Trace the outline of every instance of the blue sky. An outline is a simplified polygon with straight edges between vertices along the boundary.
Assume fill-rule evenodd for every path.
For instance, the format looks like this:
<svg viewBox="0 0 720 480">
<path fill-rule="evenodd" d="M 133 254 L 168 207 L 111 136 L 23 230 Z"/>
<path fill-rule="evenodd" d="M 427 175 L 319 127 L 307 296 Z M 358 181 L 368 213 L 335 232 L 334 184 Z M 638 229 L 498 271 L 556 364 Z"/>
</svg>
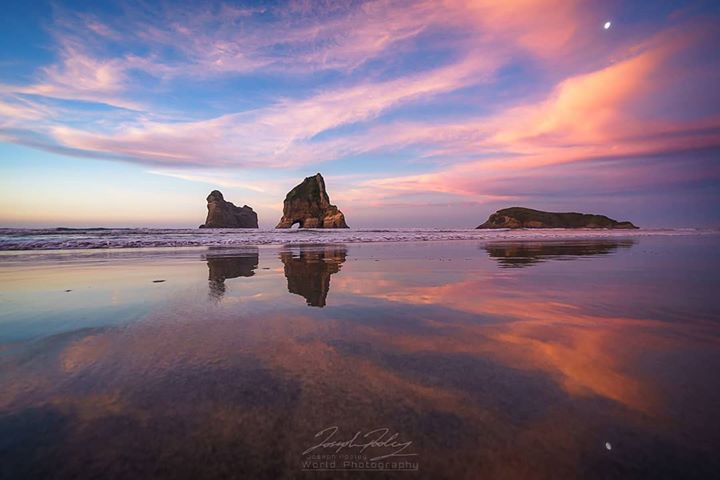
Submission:
<svg viewBox="0 0 720 480">
<path fill-rule="evenodd" d="M 643 226 L 720 226 L 720 116 L 719 9 L 715 2 L 586 2 L 539 0 L 508 2 L 446 1 L 288 2 L 4 2 L 0 28 L 0 226 L 136 226 L 195 227 L 204 220 L 206 193 L 219 188 L 235 204 L 249 204 L 258 212 L 262 228 L 276 225 L 285 193 L 306 176 L 322 171 L 332 199 L 345 213 L 351 227 L 474 227 L 499 208 L 515 205 L 551 210 L 602 213 Z"/>
</svg>

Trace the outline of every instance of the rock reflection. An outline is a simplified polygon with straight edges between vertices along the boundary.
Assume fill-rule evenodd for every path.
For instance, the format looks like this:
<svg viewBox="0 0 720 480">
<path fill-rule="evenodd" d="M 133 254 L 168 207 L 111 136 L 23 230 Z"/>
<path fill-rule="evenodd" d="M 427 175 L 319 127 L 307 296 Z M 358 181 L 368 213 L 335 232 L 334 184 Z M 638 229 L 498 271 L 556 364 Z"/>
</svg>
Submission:
<svg viewBox="0 0 720 480">
<path fill-rule="evenodd" d="M 209 285 L 210 297 L 218 300 L 222 298 L 226 291 L 225 280 L 241 277 L 249 277 L 254 275 L 259 263 L 259 258 L 258 249 L 248 251 L 234 252 L 211 251 L 206 257 L 209 273 Z"/>
<path fill-rule="evenodd" d="M 340 271 L 341 264 L 346 261 L 347 249 L 342 246 L 326 246 L 315 248 L 294 248 L 280 252 L 280 259 L 284 265 L 284 273 L 287 279 L 289 292 L 304 297 L 309 306 L 325 307 L 330 284 L 330 276 Z"/>
<path fill-rule="evenodd" d="M 483 246 L 489 256 L 498 262 L 499 266 L 503 268 L 518 268 L 532 266 L 550 260 L 573 260 L 581 256 L 595 256 L 611 254 L 620 248 L 631 248 L 635 243 L 634 239 L 594 239 L 592 240 L 582 240 L 570 242 L 564 241 L 492 243 Z"/>
<path fill-rule="evenodd" d="M 342 294 L 342 308 L 318 310 L 282 301 L 287 289 L 312 303 L 324 303 L 332 273 L 338 272 L 348 253 L 341 246 L 275 250 L 285 268 L 285 279 L 274 269 L 253 279 L 261 293 L 253 302 L 223 301 L 210 310 L 192 295 L 206 280 L 190 273 L 203 265 L 187 262 L 168 279 L 192 278 L 194 283 L 179 287 L 169 306 L 162 296 L 149 316 L 118 328 L 103 325 L 0 346 L 0 478 L 99 478 L 193 478 L 301 478 L 317 474 L 303 471 L 308 447 L 317 443 L 316 432 L 336 424 L 347 441 L 356 432 L 386 426 L 411 443 L 424 478 L 712 478 L 720 465 L 714 446 L 719 442 L 718 385 L 711 379 L 720 364 L 720 333 L 699 307 L 719 311 L 715 291 L 698 289 L 693 305 L 672 303 L 681 279 L 699 287 L 716 279 L 714 265 L 704 260 L 695 271 L 676 242 L 659 250 L 660 256 L 642 257 L 645 248 L 632 250 L 634 260 L 607 269 L 602 260 L 574 264 L 582 277 L 554 262 L 521 275 L 498 274 L 496 264 L 458 261 L 478 252 L 475 242 L 462 244 L 386 245 L 354 247 L 352 261 L 333 281 L 333 291 Z M 211 281 L 253 275 L 255 254 L 228 254 L 221 250 L 207 256 Z M 362 472 L 326 472 L 327 478 L 388 478 L 392 473 Z M 129 277 L 126 291 L 137 279 L 134 262 L 113 263 Z M 665 262 L 651 277 L 636 266 Z M 44 283 L 31 290 L 37 300 L 47 295 Z M 604 283 L 577 280 L 596 277 L 602 271 Z"/>
</svg>

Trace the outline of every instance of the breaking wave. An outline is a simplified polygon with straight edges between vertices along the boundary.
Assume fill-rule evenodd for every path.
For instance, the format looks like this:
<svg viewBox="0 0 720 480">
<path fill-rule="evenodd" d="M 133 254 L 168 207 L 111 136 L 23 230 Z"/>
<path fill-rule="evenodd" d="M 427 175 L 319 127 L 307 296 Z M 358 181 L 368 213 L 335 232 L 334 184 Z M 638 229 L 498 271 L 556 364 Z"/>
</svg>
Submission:
<svg viewBox="0 0 720 480">
<path fill-rule="evenodd" d="M 118 249 L 123 248 L 180 247 L 230 247 L 248 245 L 264 245 L 383 242 L 473 240 L 538 240 L 629 237 L 664 235 L 720 234 L 718 230 L 679 229 L 667 230 L 633 230 L 549 229 L 517 230 L 387 229 L 339 229 L 335 230 L 315 229 L 290 230 L 220 229 L 172 229 L 98 228 L 77 229 L 71 228 L 56 228 L 52 229 L 0 229 L 0 250 Z"/>
</svg>

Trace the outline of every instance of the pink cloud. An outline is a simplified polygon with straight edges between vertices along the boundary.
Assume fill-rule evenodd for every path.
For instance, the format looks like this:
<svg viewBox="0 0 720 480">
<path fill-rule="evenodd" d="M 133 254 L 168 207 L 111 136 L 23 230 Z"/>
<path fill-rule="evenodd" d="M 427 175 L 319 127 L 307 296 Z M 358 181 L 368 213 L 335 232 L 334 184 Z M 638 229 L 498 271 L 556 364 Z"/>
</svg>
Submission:
<svg viewBox="0 0 720 480">
<path fill-rule="evenodd" d="M 346 184 L 345 199 L 362 199 L 377 204 L 406 192 L 426 192 L 467 197 L 476 202 L 513 197 L 499 187 L 511 176 L 541 175 L 542 168 L 603 157 L 621 158 L 720 145 L 720 119 L 696 114 L 680 120 L 672 113 L 646 113 L 708 75 L 709 65 L 679 70 L 674 62 L 713 38 L 712 27 L 695 21 L 638 41 L 601 44 L 592 28 L 598 18 L 591 8 L 577 2 L 526 0 L 509 4 L 487 1 L 399 2 L 368 2 L 357 8 L 338 6 L 318 17 L 313 5 L 277 13 L 277 19 L 256 29 L 242 22 L 260 12 L 253 9 L 208 10 L 180 17 L 167 12 L 159 19 L 129 15 L 122 23 L 88 17 L 66 17 L 55 33 L 61 49 L 58 63 L 39 69 L 37 82 L 23 87 L 3 86 L 0 93 L 92 101 L 141 110 L 135 118 L 107 119 L 82 127 L 66 125 L 58 113 L 43 112 L 43 122 L 37 122 L 38 109 L 8 98 L 0 98 L 0 115 L 13 119 L 12 126 L 51 137 L 54 148 L 65 148 L 91 156 L 122 158 L 163 166 L 210 166 L 231 168 L 290 167 L 340 159 L 345 156 L 372 153 L 376 155 L 414 147 L 420 160 L 439 165 L 430 173 L 382 178 L 384 171 Z M 329 68 L 350 72 L 369 60 L 398 58 L 433 28 L 451 33 L 437 38 L 456 53 L 441 66 L 382 80 L 372 78 L 320 90 L 302 99 L 275 98 L 264 107 L 208 119 L 160 118 L 147 107 L 128 100 L 134 69 L 163 78 L 181 76 L 201 77 L 274 68 L 293 73 Z M 488 105 L 489 112 L 472 118 L 374 124 L 370 123 L 397 107 L 428 100 L 465 88 L 489 85 L 498 69 L 510 60 L 528 55 L 557 71 L 561 77 L 551 89 L 501 105 Z M 152 47 L 146 57 L 135 54 L 109 55 L 101 48 L 106 40 L 131 41 L 130 32 Z M 173 46 L 185 57 L 174 63 L 152 51 Z M 315 137 L 339 127 L 360 124 L 368 128 L 321 138 Z M 274 56 L 271 47 L 284 46 L 292 55 Z M 579 69 L 577 57 L 594 57 Z"/>
<path fill-rule="evenodd" d="M 542 177 L 542 168 L 600 158 L 628 158 L 720 146 L 720 116 L 699 115 L 694 118 L 676 119 L 671 115 L 646 117 L 643 112 L 648 105 L 656 108 L 659 103 L 672 100 L 673 92 L 685 90 L 687 84 L 696 83 L 707 74 L 706 69 L 691 70 L 685 76 L 674 73 L 673 62 L 706 39 L 707 31 L 684 29 L 669 32 L 633 48 L 630 57 L 602 69 L 568 78 L 561 82 L 542 100 L 501 110 L 485 118 L 450 124 L 398 124 L 384 128 L 383 135 L 372 145 L 373 134 L 368 134 L 357 144 L 364 144 L 369 150 L 396 145 L 427 144 L 426 155 L 438 157 L 463 158 L 483 155 L 479 159 L 456 163 L 431 173 L 366 181 L 364 187 L 370 191 L 384 190 L 388 196 L 396 192 L 440 192 L 478 199 L 490 194 L 488 187 L 497 179 L 517 175 L 531 175 L 537 178 Z"/>
<path fill-rule="evenodd" d="M 31 120 L 36 121 L 50 117 L 54 114 L 54 110 L 48 107 L 28 99 L 13 95 L 4 100 L 0 99 L 0 127 L 7 128 L 23 125 L 23 122 Z"/>
<path fill-rule="evenodd" d="M 45 72 L 66 86 L 65 78 L 77 72 L 88 87 L 97 86 L 101 92 L 130 69 L 139 69 L 160 77 L 181 76 L 205 77 L 226 72 L 246 73 L 259 69 L 294 71 L 326 69 L 351 70 L 368 61 L 383 55 L 396 56 L 405 50 L 401 43 L 415 39 L 424 32 L 435 28 L 458 32 L 454 40 L 438 38 L 435 42 L 446 42 L 465 52 L 481 49 L 485 55 L 491 45 L 493 50 L 509 52 L 518 48 L 540 55 L 548 55 L 568 49 L 571 39 L 576 40 L 578 27 L 588 15 L 574 1 L 528 0 L 508 5 L 490 1 L 440 1 L 430 0 L 400 3 L 386 0 L 367 1 L 355 7 L 341 5 L 297 10 L 293 7 L 237 8 L 227 6 L 205 8 L 179 14 L 176 10 L 160 8 L 144 15 L 128 10 L 126 15 L 102 20 L 93 16 L 59 10 L 53 32 L 62 49 L 60 64 L 44 68 Z M 105 47 L 107 42 L 135 44 L 139 41 L 151 50 L 145 57 L 125 53 L 111 55 Z M 246 20 L 256 14 L 268 13 L 268 9 L 276 20 L 257 24 Z M 162 50 L 168 48 L 180 52 L 184 58 L 170 60 L 163 57 Z M 276 47 L 282 47 L 291 54 L 277 56 Z"/>
<path fill-rule="evenodd" d="M 259 24 L 245 21 L 256 14 L 267 13 L 267 8 L 210 7 L 180 14 L 176 10 L 160 8 L 141 13 L 130 10 L 115 19 L 58 10 L 52 30 L 59 47 L 59 62 L 39 69 L 37 82 L 22 86 L 2 86 L 5 92 L 102 103 L 151 113 L 150 108 L 130 99 L 138 85 L 130 81 L 131 71 L 142 71 L 161 78 L 182 76 L 205 77 L 230 72 L 248 72 L 260 69 L 329 69 L 350 70 L 380 55 L 397 56 L 404 51 L 400 44 L 436 27 L 462 32 L 453 40 L 447 40 L 458 52 L 458 58 L 443 68 L 384 82 L 371 81 L 319 94 L 304 101 L 278 101 L 258 114 L 260 127 L 248 126 L 238 113 L 237 129 L 252 132 L 257 146 L 241 158 L 261 155 L 272 158 L 284 153 L 331 158 L 346 147 L 327 145 L 310 147 L 298 142 L 329 128 L 373 117 L 398 104 L 482 82 L 498 67 L 514 46 L 534 51 L 534 40 L 545 36 L 545 45 L 563 49 L 575 30 L 579 16 L 573 2 L 537 1 L 527 1 L 510 9 L 495 2 L 425 1 L 402 3 L 378 0 L 351 7 L 345 5 L 271 8 L 275 21 Z M 178 131 L 177 139 L 167 133 L 168 126 L 151 122 L 144 116 L 132 126 L 124 123 L 109 133 L 74 130 L 62 124 L 50 130 L 66 146 L 128 156 L 153 162 L 161 158 L 181 160 L 193 155 L 178 152 L 160 153 L 153 143 L 177 140 L 181 145 L 191 129 L 234 148 L 240 143 L 227 139 L 213 126 L 226 123 L 220 119 L 187 123 L 170 122 Z M 135 44 L 139 39 L 150 52 L 143 56 L 133 53 L 110 54 L 106 45 Z M 204 161 L 229 163 L 222 146 L 198 153 Z M 159 52 L 168 48 L 180 52 L 184 58 L 168 61 Z M 293 54 L 279 57 L 273 51 L 279 45 Z M 111 146 L 126 140 L 131 145 Z M 231 128 L 226 134 L 238 135 Z"/>
<path fill-rule="evenodd" d="M 124 98 L 122 94 L 127 86 L 127 69 L 122 59 L 100 60 L 72 47 L 62 50 L 60 63 L 44 67 L 40 70 L 38 82 L 23 86 L 0 85 L 0 93 L 21 94 L 59 99 L 76 100 L 101 103 L 118 107 L 136 110 L 143 109 L 138 103 Z"/>
<path fill-rule="evenodd" d="M 381 82 L 362 83 L 354 86 L 325 91 L 304 100 L 286 100 L 262 109 L 200 121 L 165 123 L 144 120 L 135 124 L 123 125 L 108 133 L 92 132 L 61 126 L 52 127 L 49 131 L 61 146 L 87 151 L 124 156 L 158 163 L 230 165 L 239 166 L 287 166 L 333 159 L 338 152 L 326 145 L 311 145 L 306 142 L 317 134 L 339 126 L 366 121 L 395 106 L 455 90 L 478 80 L 495 68 L 490 57 L 481 62 L 469 61 L 440 68 L 427 73 Z"/>
</svg>

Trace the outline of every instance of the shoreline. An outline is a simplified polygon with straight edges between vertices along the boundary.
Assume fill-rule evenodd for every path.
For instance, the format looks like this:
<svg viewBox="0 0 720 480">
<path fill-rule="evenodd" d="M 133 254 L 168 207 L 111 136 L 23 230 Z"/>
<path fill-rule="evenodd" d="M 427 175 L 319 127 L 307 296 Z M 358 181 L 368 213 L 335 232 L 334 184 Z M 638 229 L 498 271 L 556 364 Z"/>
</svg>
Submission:
<svg viewBox="0 0 720 480">
<path fill-rule="evenodd" d="M 232 230 L 204 231 L 198 235 L 196 230 L 158 230 L 142 229 L 105 230 L 99 235 L 94 231 L 64 231 L 54 235 L 46 230 L 35 231 L 19 229 L 15 235 L 7 235 L 8 229 L 1 229 L 0 234 L 0 258 L 16 255 L 37 253 L 96 252 L 116 251 L 154 253 L 172 252 L 176 253 L 201 251 L 205 249 L 241 250 L 248 247 L 267 247 L 392 243 L 460 242 L 471 241 L 484 243 L 499 242 L 553 242 L 652 237 L 671 237 L 720 235 L 720 229 L 647 229 L 629 230 L 597 229 L 522 229 L 482 230 L 418 229 L 328 230 L 318 229 L 296 230 L 256 230 L 251 232 Z"/>
</svg>

